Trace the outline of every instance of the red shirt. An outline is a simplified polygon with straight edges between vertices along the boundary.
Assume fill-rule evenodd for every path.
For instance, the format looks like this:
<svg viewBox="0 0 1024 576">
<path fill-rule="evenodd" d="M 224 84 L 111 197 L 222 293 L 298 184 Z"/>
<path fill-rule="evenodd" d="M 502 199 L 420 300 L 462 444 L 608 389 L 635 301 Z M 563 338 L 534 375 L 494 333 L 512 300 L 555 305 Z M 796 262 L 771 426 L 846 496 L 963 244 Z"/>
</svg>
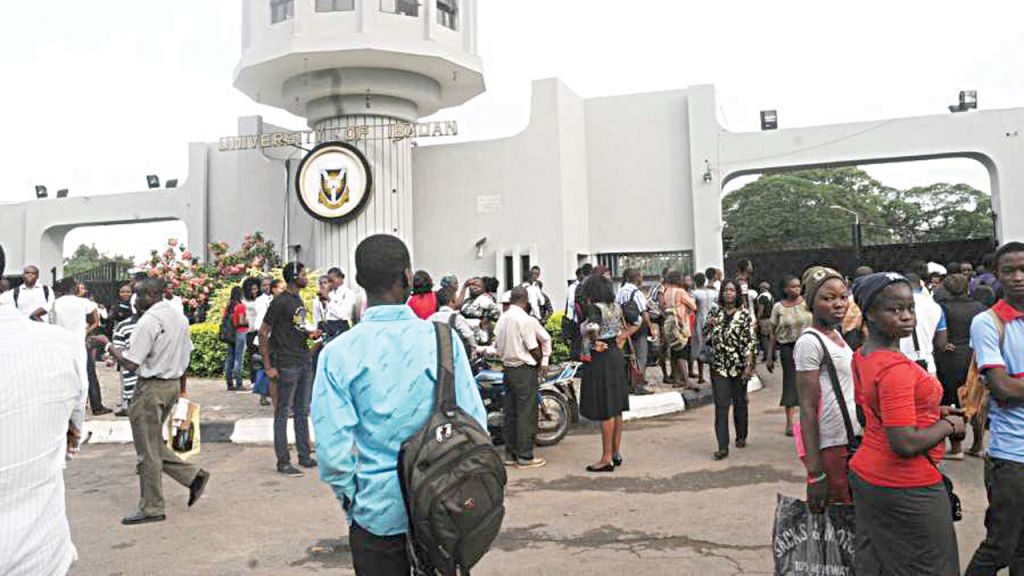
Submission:
<svg viewBox="0 0 1024 576">
<path fill-rule="evenodd" d="M 418 317 L 425 320 L 429 318 L 432 314 L 436 313 L 438 309 L 436 293 L 431 291 L 423 294 L 415 294 L 410 297 L 407 302 L 408 305 Z"/>
<path fill-rule="evenodd" d="M 248 327 L 244 325 L 238 325 L 244 323 L 246 319 L 246 306 L 241 303 L 237 303 L 233 309 L 232 314 L 232 321 L 234 326 L 236 327 L 237 333 L 245 333 L 248 331 Z"/>
<path fill-rule="evenodd" d="M 907 458 L 897 455 L 890 446 L 885 427 L 914 427 L 919 429 L 931 426 L 939 420 L 942 388 L 937 379 L 901 353 L 885 350 L 876 350 L 866 357 L 859 350 L 854 356 L 853 364 L 857 405 L 863 409 L 866 421 L 863 441 L 850 464 L 850 468 L 864 480 L 872 485 L 899 488 L 912 488 L 930 486 L 941 481 L 941 476 L 933 464 L 923 455 Z M 944 442 L 940 442 L 928 452 L 934 462 L 941 462 L 944 450 Z"/>
</svg>

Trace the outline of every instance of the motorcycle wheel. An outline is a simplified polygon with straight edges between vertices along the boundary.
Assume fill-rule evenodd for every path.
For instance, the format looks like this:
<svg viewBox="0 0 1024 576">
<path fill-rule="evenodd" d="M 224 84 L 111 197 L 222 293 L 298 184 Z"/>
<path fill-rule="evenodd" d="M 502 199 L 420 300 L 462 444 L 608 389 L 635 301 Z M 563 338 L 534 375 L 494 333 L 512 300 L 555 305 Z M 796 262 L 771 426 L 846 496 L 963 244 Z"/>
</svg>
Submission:
<svg viewBox="0 0 1024 576">
<path fill-rule="evenodd" d="M 538 409 L 538 429 L 535 439 L 536 446 L 549 446 L 557 444 L 566 436 L 569 430 L 571 419 L 571 412 L 568 402 L 559 395 L 549 391 L 541 391 Z"/>
</svg>

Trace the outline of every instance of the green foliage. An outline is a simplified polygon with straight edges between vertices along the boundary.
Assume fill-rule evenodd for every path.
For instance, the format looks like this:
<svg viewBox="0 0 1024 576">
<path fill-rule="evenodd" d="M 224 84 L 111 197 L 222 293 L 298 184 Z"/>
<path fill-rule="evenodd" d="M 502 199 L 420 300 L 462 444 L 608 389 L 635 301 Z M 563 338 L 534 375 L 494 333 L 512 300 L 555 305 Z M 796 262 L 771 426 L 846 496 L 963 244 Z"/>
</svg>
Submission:
<svg viewBox="0 0 1024 576">
<path fill-rule="evenodd" d="M 113 262 L 125 265 L 131 267 L 133 263 L 130 257 L 115 255 L 112 256 L 101 252 L 92 244 L 88 246 L 81 243 L 70 257 L 64 258 L 64 276 L 69 277 L 84 272 L 96 267 Z"/>
<path fill-rule="evenodd" d="M 988 236 L 991 232 L 991 201 L 988 195 L 964 184 L 937 184 L 902 191 L 883 185 L 858 168 L 846 167 L 766 174 L 755 181 L 723 197 L 723 217 L 725 221 L 725 236 L 732 239 L 731 249 L 741 252 L 771 249 L 792 249 L 847 245 L 851 244 L 853 217 L 830 206 L 839 206 L 861 214 L 863 244 L 909 243 Z"/>
<path fill-rule="evenodd" d="M 224 377 L 224 364 L 227 352 L 227 345 L 219 341 L 219 323 L 213 321 L 202 324 L 190 325 L 190 332 L 194 347 L 191 358 L 191 362 L 189 370 L 191 375 L 197 377 Z"/>
<path fill-rule="evenodd" d="M 559 311 L 550 316 L 545 326 L 546 329 L 552 338 L 552 357 L 550 361 L 552 365 L 569 361 L 571 354 L 570 345 L 561 337 L 561 323 L 565 312 Z"/>
</svg>

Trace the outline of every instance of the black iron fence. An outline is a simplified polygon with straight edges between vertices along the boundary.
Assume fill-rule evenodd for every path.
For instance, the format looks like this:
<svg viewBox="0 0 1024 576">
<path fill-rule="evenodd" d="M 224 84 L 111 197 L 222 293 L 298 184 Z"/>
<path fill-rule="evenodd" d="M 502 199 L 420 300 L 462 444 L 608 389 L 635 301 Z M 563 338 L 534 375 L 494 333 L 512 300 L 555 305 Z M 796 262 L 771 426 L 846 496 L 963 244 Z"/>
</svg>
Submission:
<svg viewBox="0 0 1024 576">
<path fill-rule="evenodd" d="M 949 262 L 970 262 L 977 265 L 985 254 L 994 252 L 995 244 L 993 238 L 980 238 L 909 244 L 874 245 L 861 247 L 860 258 L 853 246 L 757 252 L 730 253 L 726 259 L 726 273 L 730 274 L 736 270 L 737 262 L 745 258 L 753 263 L 757 282 L 768 281 L 776 292 L 783 277 L 789 274 L 800 276 L 804 270 L 813 265 L 826 265 L 849 275 L 859 266 L 866 265 L 877 271 L 903 271 L 910 262 L 917 260 L 945 265 Z"/>
<path fill-rule="evenodd" d="M 130 264 L 112 262 L 69 276 L 79 283 L 84 283 L 88 289 L 94 301 L 109 308 L 116 302 L 119 287 L 130 280 Z"/>
</svg>

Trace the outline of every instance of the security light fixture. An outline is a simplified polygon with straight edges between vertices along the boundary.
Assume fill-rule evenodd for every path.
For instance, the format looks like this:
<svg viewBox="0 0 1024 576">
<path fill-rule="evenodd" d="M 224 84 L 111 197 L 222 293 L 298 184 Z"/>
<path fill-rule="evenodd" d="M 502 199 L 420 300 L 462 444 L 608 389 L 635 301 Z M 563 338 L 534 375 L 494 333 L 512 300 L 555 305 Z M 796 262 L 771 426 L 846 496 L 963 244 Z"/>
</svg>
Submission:
<svg viewBox="0 0 1024 576">
<path fill-rule="evenodd" d="M 46 186 L 36 185 L 35 188 L 37 199 L 43 199 L 48 197 L 47 189 Z"/>
<path fill-rule="evenodd" d="M 166 181 L 165 185 L 167 189 L 175 188 L 177 187 L 178 181 L 177 179 L 171 179 Z"/>
<path fill-rule="evenodd" d="M 160 187 L 160 181 L 158 175 L 147 175 L 146 177 L 148 188 L 155 189 Z"/>
<path fill-rule="evenodd" d="M 764 110 L 760 112 L 761 126 L 761 131 L 773 130 L 777 129 L 777 110 Z"/>
<path fill-rule="evenodd" d="M 475 244 L 476 252 L 476 256 L 478 259 L 484 257 L 484 251 L 483 247 L 487 241 L 487 237 L 481 237 Z"/>
<path fill-rule="evenodd" d="M 952 113 L 964 112 L 973 109 L 977 109 L 977 90 L 969 90 L 967 91 L 960 91 L 958 104 L 948 106 L 949 111 Z"/>
<path fill-rule="evenodd" d="M 703 177 L 704 184 L 711 184 L 713 177 L 710 165 L 707 159 L 705 161 Z"/>
<path fill-rule="evenodd" d="M 69 190 L 67 188 L 63 189 L 59 189 L 56 194 L 57 199 L 58 198 L 67 198 Z"/>
</svg>

